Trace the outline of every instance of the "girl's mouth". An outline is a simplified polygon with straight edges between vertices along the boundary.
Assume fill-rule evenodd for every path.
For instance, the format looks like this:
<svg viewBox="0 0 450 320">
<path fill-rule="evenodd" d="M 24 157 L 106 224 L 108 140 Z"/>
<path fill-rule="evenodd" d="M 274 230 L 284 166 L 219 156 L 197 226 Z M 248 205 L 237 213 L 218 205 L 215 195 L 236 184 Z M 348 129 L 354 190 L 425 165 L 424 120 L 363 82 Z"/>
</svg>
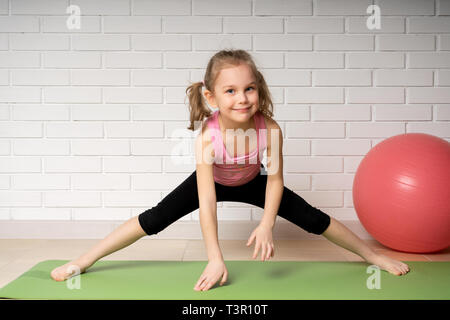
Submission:
<svg viewBox="0 0 450 320">
<path fill-rule="evenodd" d="M 248 112 L 251 108 L 252 107 L 247 107 L 249 108 L 234 109 L 233 110 L 237 112 L 244 113 Z"/>
</svg>

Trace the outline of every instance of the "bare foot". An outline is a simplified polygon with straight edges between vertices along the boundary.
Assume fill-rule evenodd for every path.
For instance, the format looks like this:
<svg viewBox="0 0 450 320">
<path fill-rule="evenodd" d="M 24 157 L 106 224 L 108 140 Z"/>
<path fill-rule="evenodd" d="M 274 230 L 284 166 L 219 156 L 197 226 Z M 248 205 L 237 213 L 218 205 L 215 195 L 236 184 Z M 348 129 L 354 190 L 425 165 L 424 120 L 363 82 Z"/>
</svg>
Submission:
<svg viewBox="0 0 450 320">
<path fill-rule="evenodd" d="M 400 276 L 405 274 L 409 272 L 410 270 L 408 265 L 400 261 L 393 259 L 381 254 L 376 254 L 371 258 L 367 259 L 367 262 L 376 265 L 382 269 L 389 272 L 389 273 Z"/>
<path fill-rule="evenodd" d="M 59 281 L 63 281 L 80 274 L 85 272 L 87 268 L 88 268 L 92 265 L 87 263 L 80 260 L 74 260 L 56 268 L 51 271 L 51 276 L 54 280 Z"/>
</svg>

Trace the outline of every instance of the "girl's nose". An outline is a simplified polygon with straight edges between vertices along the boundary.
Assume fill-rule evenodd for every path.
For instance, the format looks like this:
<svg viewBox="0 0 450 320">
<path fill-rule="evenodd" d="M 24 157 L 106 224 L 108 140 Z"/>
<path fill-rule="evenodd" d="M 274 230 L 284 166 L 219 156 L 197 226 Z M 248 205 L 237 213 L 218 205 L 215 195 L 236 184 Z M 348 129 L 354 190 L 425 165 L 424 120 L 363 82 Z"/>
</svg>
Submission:
<svg viewBox="0 0 450 320">
<path fill-rule="evenodd" d="M 238 100 L 241 102 L 247 102 L 248 100 L 247 94 L 244 92 L 242 93 L 240 93 L 239 96 Z"/>
</svg>

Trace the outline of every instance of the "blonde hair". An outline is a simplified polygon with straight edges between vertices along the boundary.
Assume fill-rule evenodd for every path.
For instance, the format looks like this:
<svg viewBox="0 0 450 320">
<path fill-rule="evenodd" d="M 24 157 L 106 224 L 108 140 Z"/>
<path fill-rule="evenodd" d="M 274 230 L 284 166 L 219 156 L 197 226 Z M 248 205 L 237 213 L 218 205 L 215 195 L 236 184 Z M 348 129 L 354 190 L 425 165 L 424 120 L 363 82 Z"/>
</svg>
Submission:
<svg viewBox="0 0 450 320">
<path fill-rule="evenodd" d="M 206 70 L 203 82 L 195 82 L 188 86 L 186 90 L 187 97 L 189 98 L 190 120 L 190 125 L 187 129 L 195 131 L 194 124 L 195 121 L 203 121 L 203 119 L 209 117 L 212 113 L 212 112 L 207 105 L 202 93 L 203 83 L 207 89 L 214 93 L 214 87 L 217 76 L 222 69 L 229 66 L 237 66 L 241 64 L 246 64 L 249 66 L 255 77 L 258 90 L 259 106 L 259 111 L 267 117 L 272 118 L 273 116 L 273 105 L 270 92 L 263 76 L 258 70 L 250 54 L 244 50 L 222 50 L 216 53 L 209 61 Z"/>
</svg>

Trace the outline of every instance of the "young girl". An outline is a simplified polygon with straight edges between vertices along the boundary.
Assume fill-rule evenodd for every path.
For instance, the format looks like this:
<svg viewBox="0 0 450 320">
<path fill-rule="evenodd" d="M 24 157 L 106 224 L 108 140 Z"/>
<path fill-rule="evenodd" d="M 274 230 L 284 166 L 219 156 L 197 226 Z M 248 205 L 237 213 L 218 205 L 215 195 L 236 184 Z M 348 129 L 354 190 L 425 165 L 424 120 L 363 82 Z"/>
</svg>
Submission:
<svg viewBox="0 0 450 320">
<path fill-rule="evenodd" d="M 218 243 L 216 203 L 223 201 L 245 202 L 264 209 L 263 217 L 250 236 L 246 246 L 255 243 L 253 259 L 257 258 L 261 250 L 261 262 L 274 256 L 275 250 L 272 235 L 276 214 L 293 223 L 310 233 L 321 235 L 332 242 L 357 254 L 370 264 L 376 265 L 392 274 L 401 275 L 409 271 L 408 265 L 377 253 L 342 224 L 322 211 L 310 205 L 297 194 L 285 187 L 283 181 L 282 136 L 280 127 L 273 118 L 271 96 L 265 81 L 249 54 L 242 50 L 222 50 L 214 55 L 209 61 L 203 81 L 192 84 L 187 89 L 190 105 L 190 130 L 195 130 L 194 124 L 201 124 L 201 130 L 196 139 L 196 170 L 175 189 L 154 207 L 127 221 L 77 259 L 55 269 L 50 274 L 54 280 L 61 281 L 83 272 L 101 258 L 133 243 L 144 236 L 158 233 L 183 216 L 199 208 L 201 228 L 207 251 L 208 263 L 194 287 L 198 291 L 205 291 L 214 286 L 219 279 L 222 286 L 227 280 L 228 272 Z M 247 137 L 242 132 L 257 132 L 249 137 L 249 142 L 235 146 L 238 138 Z M 267 150 L 267 173 L 261 162 L 263 150 Z M 204 98 L 216 112 L 209 109 Z"/>
</svg>

